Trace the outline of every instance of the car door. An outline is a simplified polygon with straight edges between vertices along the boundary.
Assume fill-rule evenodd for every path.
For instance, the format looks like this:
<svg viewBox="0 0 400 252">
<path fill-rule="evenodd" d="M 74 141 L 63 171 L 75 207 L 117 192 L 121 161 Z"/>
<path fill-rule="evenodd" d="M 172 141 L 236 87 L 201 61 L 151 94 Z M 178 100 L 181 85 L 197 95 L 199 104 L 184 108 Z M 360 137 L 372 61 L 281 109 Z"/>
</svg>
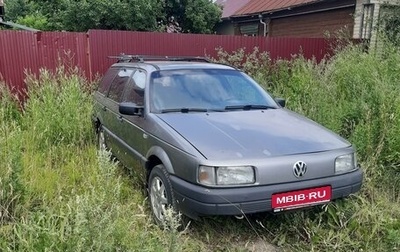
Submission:
<svg viewBox="0 0 400 252">
<path fill-rule="evenodd" d="M 145 151 L 144 146 L 147 139 L 145 131 L 143 129 L 143 125 L 145 121 L 144 112 L 143 110 L 139 115 L 124 115 L 120 114 L 121 120 L 119 120 L 119 125 L 116 133 L 122 141 L 123 149 L 124 153 L 122 158 L 127 166 L 132 167 L 140 161 L 145 159 Z M 121 102 L 127 102 L 136 104 L 138 106 L 144 106 L 144 96 L 146 81 L 146 72 L 142 69 L 136 69 L 130 79 L 126 84 Z"/>
<path fill-rule="evenodd" d="M 108 141 L 107 142 L 108 146 L 116 157 L 119 159 L 123 158 L 124 149 L 122 139 L 118 133 L 120 125 L 122 118 L 119 112 L 119 104 L 122 100 L 123 95 L 126 84 L 134 72 L 134 69 L 127 68 L 125 67 L 121 67 L 112 82 L 108 93 L 106 99 L 104 99 L 104 104 L 105 110 L 103 113 L 102 123 Z"/>
</svg>

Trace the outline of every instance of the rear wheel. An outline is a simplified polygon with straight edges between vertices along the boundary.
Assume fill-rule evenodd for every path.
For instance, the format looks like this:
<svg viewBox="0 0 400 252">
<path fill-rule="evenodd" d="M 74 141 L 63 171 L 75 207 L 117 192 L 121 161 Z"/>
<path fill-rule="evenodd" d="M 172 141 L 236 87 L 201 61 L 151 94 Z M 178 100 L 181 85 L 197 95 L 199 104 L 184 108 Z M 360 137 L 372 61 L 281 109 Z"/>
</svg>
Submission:
<svg viewBox="0 0 400 252">
<path fill-rule="evenodd" d="M 167 219 L 167 211 L 172 210 L 176 213 L 176 203 L 169 175 L 165 167 L 161 164 L 154 167 L 151 172 L 149 177 L 148 184 L 148 189 L 150 201 L 151 209 L 155 220 L 157 224 L 163 227 L 170 226 L 170 220 Z"/>
<path fill-rule="evenodd" d="M 98 129 L 97 130 L 97 146 L 99 151 L 106 151 L 107 149 L 107 147 L 105 139 L 104 130 L 102 126 L 103 125 L 99 125 Z"/>
</svg>

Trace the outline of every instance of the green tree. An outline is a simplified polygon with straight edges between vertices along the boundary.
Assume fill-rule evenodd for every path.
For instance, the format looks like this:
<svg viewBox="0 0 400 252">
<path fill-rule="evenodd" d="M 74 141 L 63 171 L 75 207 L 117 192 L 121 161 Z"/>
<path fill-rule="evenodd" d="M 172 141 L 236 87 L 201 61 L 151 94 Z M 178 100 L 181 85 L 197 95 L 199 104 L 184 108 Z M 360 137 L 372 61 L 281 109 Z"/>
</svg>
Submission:
<svg viewBox="0 0 400 252">
<path fill-rule="evenodd" d="M 35 11 L 36 9 L 35 2 L 28 0 L 6 0 L 5 2 L 4 0 L 5 15 L 6 19 L 15 21 L 19 18 L 25 17 L 26 15 L 30 14 L 32 15 Z"/>
<path fill-rule="evenodd" d="M 220 7 L 209 0 L 166 0 L 165 7 L 165 11 L 166 19 L 163 21 L 167 22 L 172 16 L 177 21 L 184 32 L 197 33 L 212 33 L 216 24 L 218 23 L 221 17 L 222 11 Z"/>
<path fill-rule="evenodd" d="M 54 22 L 54 17 L 56 17 L 58 12 L 54 11 L 54 7 L 60 5 L 61 1 L 55 5 L 54 1 L 45 0 L 41 1 L 23 0 L 6 0 L 5 3 L 5 13 L 6 19 L 21 24 L 34 28 L 41 30 L 53 30 L 56 26 Z"/>
<path fill-rule="evenodd" d="M 27 15 L 22 17 L 18 17 L 16 23 L 20 24 L 40 30 L 50 30 L 50 27 L 47 19 L 43 14 L 39 13 L 36 13 L 32 15 L 30 14 Z"/>
<path fill-rule="evenodd" d="M 216 5 L 212 3 L 208 0 L 188 0 L 185 11 L 184 28 L 191 32 L 198 33 L 213 33 L 215 25 L 219 22 L 222 12 L 220 8 Z"/>
<path fill-rule="evenodd" d="M 136 30 L 147 31 L 156 30 L 157 26 L 157 16 L 161 15 L 162 11 L 162 7 L 161 0 L 137 0 L 131 1 L 116 0 L 112 1 L 106 0 L 88 0 L 84 1 L 64 0 L 64 5 L 63 9 L 60 13 L 61 26 L 66 30 L 75 31 L 85 31 L 89 29 L 107 29 L 130 30 Z"/>
<path fill-rule="evenodd" d="M 215 25 L 219 20 L 221 15 L 221 9 L 210 0 L 103 0 L 6 0 L 6 17 L 10 20 L 15 21 L 19 21 L 38 29 L 48 30 L 86 31 L 90 29 L 138 30 L 141 31 L 148 31 L 165 30 L 165 26 L 170 18 L 173 17 L 178 21 L 183 32 L 202 33 L 212 33 Z"/>
</svg>

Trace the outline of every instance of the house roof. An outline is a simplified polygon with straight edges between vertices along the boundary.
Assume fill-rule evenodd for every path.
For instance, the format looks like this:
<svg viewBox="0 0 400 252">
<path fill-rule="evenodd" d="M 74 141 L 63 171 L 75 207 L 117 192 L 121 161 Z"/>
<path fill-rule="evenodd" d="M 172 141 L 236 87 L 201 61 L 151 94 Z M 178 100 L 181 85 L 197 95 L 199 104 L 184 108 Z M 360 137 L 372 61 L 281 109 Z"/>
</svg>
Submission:
<svg viewBox="0 0 400 252">
<path fill-rule="evenodd" d="M 249 4 L 244 5 L 233 14 L 231 15 L 234 16 L 246 16 L 250 14 L 262 13 L 266 13 L 270 12 L 275 11 L 286 9 L 290 7 L 295 7 L 303 5 L 306 5 L 315 2 L 324 1 L 322 0 L 266 0 L 250 0 Z"/>
<path fill-rule="evenodd" d="M 243 7 L 252 0 L 216 0 L 215 3 L 223 7 L 222 19 L 223 18 L 227 18 L 231 16 L 238 10 Z"/>
</svg>

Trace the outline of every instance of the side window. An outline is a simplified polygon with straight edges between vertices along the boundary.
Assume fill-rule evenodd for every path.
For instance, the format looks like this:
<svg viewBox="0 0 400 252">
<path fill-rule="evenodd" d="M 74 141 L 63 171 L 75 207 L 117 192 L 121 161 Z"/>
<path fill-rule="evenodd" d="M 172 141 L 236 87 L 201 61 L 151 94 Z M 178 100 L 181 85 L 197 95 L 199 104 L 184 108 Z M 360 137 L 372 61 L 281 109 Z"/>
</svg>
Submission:
<svg viewBox="0 0 400 252">
<path fill-rule="evenodd" d="M 124 102 L 132 102 L 137 104 L 138 105 L 143 105 L 144 103 L 144 91 L 146 83 L 146 72 L 143 72 L 145 71 L 139 69 L 134 73 L 132 77 L 127 84 L 127 87 L 125 91 L 124 96 L 122 100 Z"/>
<path fill-rule="evenodd" d="M 99 85 L 98 90 L 101 93 L 105 95 L 107 95 L 107 93 L 110 87 L 112 82 L 118 71 L 118 69 L 116 68 L 110 68 L 103 77 Z"/>
<path fill-rule="evenodd" d="M 124 89 L 125 85 L 134 71 L 135 70 L 129 69 L 120 69 L 117 75 L 112 82 L 110 90 L 108 96 L 111 99 L 117 102 L 121 102 Z"/>
</svg>

